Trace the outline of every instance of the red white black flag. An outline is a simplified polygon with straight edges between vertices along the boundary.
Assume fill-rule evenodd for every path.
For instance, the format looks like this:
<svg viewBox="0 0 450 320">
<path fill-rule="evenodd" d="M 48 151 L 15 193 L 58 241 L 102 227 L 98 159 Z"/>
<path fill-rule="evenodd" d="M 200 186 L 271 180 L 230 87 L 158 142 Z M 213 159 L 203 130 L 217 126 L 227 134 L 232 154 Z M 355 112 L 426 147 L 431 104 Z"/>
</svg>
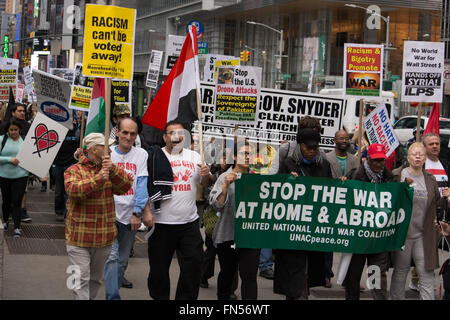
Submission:
<svg viewBox="0 0 450 320">
<path fill-rule="evenodd" d="M 184 123 L 192 123 L 198 119 L 197 108 L 197 91 L 200 87 L 198 60 L 197 37 L 197 32 L 195 27 L 191 26 L 185 40 L 179 57 L 171 71 L 143 116 L 142 123 L 163 130 L 167 122 L 176 119 Z"/>
</svg>

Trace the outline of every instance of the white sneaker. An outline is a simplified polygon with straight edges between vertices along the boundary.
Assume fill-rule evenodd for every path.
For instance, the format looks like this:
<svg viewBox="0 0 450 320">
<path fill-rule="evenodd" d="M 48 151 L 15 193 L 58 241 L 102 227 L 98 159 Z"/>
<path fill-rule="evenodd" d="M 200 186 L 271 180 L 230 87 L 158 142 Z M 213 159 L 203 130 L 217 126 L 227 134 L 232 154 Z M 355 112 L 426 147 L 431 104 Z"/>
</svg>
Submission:
<svg viewBox="0 0 450 320">
<path fill-rule="evenodd" d="M 19 229 L 14 229 L 14 237 L 20 237 L 21 235 L 21 230 Z"/>
<path fill-rule="evenodd" d="M 138 230 L 139 231 L 143 232 L 147 230 L 147 226 L 145 226 L 141 221 L 141 225 Z"/>
<path fill-rule="evenodd" d="M 409 283 L 409 288 L 414 291 L 418 292 L 419 290 L 418 286 L 416 286 L 411 280 Z"/>
</svg>

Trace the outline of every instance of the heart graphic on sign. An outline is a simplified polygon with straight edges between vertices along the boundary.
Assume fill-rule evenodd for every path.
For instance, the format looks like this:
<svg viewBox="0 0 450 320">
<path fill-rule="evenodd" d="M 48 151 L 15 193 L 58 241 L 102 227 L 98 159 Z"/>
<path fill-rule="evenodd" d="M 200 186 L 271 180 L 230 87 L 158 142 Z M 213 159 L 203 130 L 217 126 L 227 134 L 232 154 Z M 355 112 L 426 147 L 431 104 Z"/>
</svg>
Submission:
<svg viewBox="0 0 450 320">
<path fill-rule="evenodd" d="M 35 141 L 36 151 L 32 153 L 38 153 L 39 157 L 41 157 L 40 153 L 46 150 L 47 150 L 48 153 L 48 150 L 53 147 L 57 144 L 60 143 L 58 133 L 54 130 L 48 130 L 48 127 L 43 123 L 41 123 L 36 126 L 35 131 L 35 136 L 31 138 L 36 140 Z"/>
</svg>

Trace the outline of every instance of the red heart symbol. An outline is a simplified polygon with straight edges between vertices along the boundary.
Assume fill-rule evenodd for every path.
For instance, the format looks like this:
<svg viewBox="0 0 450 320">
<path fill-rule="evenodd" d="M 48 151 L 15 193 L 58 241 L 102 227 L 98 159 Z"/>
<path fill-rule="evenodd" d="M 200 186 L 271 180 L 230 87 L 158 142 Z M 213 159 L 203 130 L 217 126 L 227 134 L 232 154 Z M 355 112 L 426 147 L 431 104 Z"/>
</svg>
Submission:
<svg viewBox="0 0 450 320">
<path fill-rule="evenodd" d="M 40 157 L 40 152 L 44 150 L 47 150 L 59 143 L 59 138 L 58 133 L 54 130 L 48 130 L 47 126 L 45 124 L 41 123 L 42 124 L 37 125 L 35 129 L 35 137 L 32 138 L 37 140 L 36 141 L 36 145 L 37 149 L 35 153 L 37 152 Z"/>
</svg>

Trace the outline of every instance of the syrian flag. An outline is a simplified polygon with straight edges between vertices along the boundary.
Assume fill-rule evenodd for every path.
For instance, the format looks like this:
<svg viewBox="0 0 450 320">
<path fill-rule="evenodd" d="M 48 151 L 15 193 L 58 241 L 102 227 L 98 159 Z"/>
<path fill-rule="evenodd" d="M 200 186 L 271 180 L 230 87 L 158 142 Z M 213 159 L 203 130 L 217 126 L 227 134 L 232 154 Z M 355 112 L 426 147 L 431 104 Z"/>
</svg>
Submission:
<svg viewBox="0 0 450 320">
<path fill-rule="evenodd" d="M 88 116 L 86 124 L 85 136 L 91 133 L 95 132 L 100 133 L 104 133 L 105 129 L 105 112 L 106 108 L 105 101 L 105 78 L 94 78 L 94 81 Z"/>
<path fill-rule="evenodd" d="M 197 32 L 195 27 L 191 26 L 182 47 L 181 53 L 174 66 L 152 102 L 147 109 L 142 119 L 142 123 L 158 129 L 163 130 L 167 122 L 176 119 L 185 123 L 192 123 L 199 118 L 197 112 L 197 91 L 200 87 L 198 63 Z"/>
<path fill-rule="evenodd" d="M 423 134 L 424 136 L 429 133 L 433 133 L 439 135 L 440 130 L 439 129 L 439 113 L 440 115 L 439 108 L 440 104 L 438 103 L 434 103 L 433 106 L 432 110 L 425 129 Z"/>
</svg>

